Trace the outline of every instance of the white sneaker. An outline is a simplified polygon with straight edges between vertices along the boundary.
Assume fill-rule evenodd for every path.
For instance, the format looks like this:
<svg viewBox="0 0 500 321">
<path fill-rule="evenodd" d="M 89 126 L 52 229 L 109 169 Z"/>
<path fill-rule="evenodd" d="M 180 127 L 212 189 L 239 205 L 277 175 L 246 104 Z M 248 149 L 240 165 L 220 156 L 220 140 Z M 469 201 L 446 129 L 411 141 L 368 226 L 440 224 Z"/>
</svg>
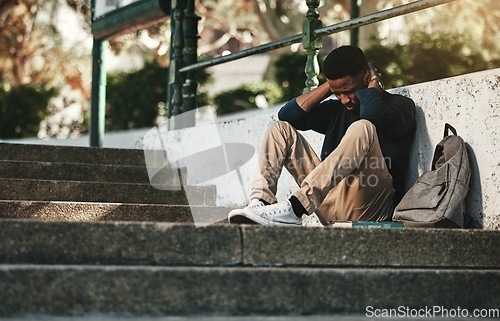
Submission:
<svg viewBox="0 0 500 321">
<path fill-rule="evenodd" d="M 244 224 L 255 224 L 257 223 L 248 218 L 246 213 L 250 213 L 259 208 L 262 207 L 266 206 L 263 202 L 258 199 L 251 199 L 248 205 L 245 207 L 241 209 L 235 209 L 230 212 L 228 216 L 228 219 L 229 223 Z"/>
<path fill-rule="evenodd" d="M 251 200 L 248 206 L 244 208 L 231 211 L 228 216 L 229 223 L 248 223 L 253 224 L 257 223 L 262 225 L 271 226 L 302 226 L 302 219 L 296 216 L 292 208 L 290 201 L 286 201 L 266 206 L 260 200 Z"/>
</svg>

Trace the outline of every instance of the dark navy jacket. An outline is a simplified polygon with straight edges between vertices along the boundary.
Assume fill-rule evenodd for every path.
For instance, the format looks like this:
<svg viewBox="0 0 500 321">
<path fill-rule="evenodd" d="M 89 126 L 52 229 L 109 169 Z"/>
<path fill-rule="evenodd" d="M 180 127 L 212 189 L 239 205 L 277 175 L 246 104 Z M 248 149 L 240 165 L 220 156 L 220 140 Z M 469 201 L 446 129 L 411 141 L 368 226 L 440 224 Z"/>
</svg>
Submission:
<svg viewBox="0 0 500 321">
<path fill-rule="evenodd" d="M 281 108 L 278 114 L 278 119 L 289 122 L 295 128 L 299 130 L 312 130 L 325 135 L 320 157 L 322 161 L 337 147 L 349 126 L 355 121 L 362 119 L 368 120 L 374 124 L 376 128 L 382 152 L 385 158 L 390 173 L 393 178 L 393 186 L 396 190 L 393 200 L 395 206 L 399 202 L 405 191 L 405 177 L 408 166 L 410 149 L 415 133 L 416 126 L 415 117 L 415 104 L 410 98 L 393 94 L 373 88 L 357 90 L 356 94 L 360 102 L 359 114 L 355 111 L 349 111 L 338 100 L 332 99 L 325 100 L 317 105 L 308 113 L 299 107 L 294 98 Z"/>
</svg>

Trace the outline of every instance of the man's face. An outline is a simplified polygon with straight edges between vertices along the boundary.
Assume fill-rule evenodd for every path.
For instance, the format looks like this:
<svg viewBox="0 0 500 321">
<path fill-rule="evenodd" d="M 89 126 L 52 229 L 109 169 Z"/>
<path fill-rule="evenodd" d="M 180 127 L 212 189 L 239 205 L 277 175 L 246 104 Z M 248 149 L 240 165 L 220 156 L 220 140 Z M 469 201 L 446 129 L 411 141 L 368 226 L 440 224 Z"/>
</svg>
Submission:
<svg viewBox="0 0 500 321">
<path fill-rule="evenodd" d="M 362 73 L 355 77 L 347 76 L 342 78 L 334 79 L 327 79 L 329 86 L 331 91 L 344 106 L 350 111 L 355 110 L 359 110 L 359 101 L 356 95 L 357 90 L 362 89 L 367 87 L 366 80 L 366 73 Z"/>
</svg>

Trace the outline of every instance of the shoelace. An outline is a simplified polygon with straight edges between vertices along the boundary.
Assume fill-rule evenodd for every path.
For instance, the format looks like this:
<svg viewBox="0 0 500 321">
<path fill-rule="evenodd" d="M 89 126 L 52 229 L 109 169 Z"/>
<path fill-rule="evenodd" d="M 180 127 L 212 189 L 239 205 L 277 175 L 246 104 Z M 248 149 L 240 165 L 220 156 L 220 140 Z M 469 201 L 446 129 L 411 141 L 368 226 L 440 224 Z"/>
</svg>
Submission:
<svg viewBox="0 0 500 321">
<path fill-rule="evenodd" d="M 254 203 L 249 205 L 250 208 L 259 208 L 264 206 L 266 205 L 261 202 L 254 202 Z"/>
<path fill-rule="evenodd" d="M 275 215 L 276 214 L 280 213 L 284 213 L 286 209 L 284 206 L 286 205 L 283 205 L 283 207 L 277 209 L 269 212 L 265 212 L 264 211 L 263 216 L 267 217 L 271 217 Z"/>
</svg>

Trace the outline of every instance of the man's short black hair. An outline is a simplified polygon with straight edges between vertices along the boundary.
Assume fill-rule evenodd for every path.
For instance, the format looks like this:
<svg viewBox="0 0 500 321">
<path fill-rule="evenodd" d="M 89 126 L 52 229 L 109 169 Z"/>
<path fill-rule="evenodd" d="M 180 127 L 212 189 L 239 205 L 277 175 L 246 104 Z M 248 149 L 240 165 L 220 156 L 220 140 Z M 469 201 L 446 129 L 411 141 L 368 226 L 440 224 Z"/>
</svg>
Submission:
<svg viewBox="0 0 500 321">
<path fill-rule="evenodd" d="M 353 46 L 341 46 L 330 52 L 323 62 L 323 73 L 327 79 L 339 79 L 348 76 L 353 77 L 369 69 L 367 60 L 363 52 L 360 48 Z"/>
</svg>

